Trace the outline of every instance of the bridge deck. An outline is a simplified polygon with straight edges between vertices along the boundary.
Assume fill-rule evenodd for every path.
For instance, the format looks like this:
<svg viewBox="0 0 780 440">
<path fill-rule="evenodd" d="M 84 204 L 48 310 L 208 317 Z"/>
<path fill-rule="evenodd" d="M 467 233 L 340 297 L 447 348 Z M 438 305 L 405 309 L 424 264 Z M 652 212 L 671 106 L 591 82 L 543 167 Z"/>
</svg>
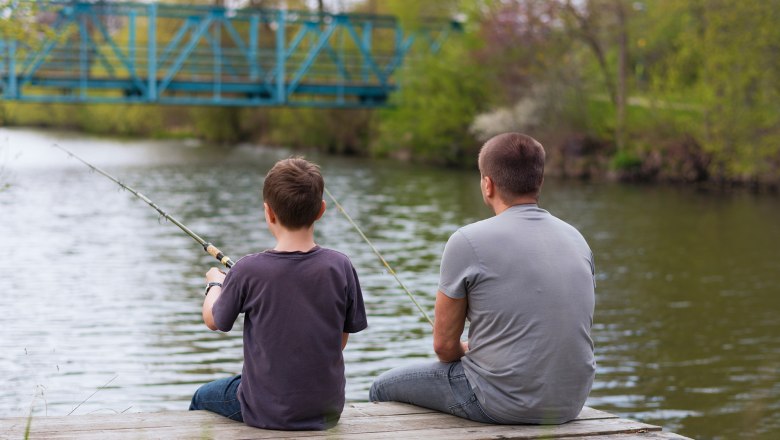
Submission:
<svg viewBox="0 0 780 440">
<path fill-rule="evenodd" d="M 285 438 L 370 439 L 393 439 L 397 438 L 435 440 L 440 439 L 521 439 L 578 437 L 584 439 L 642 440 L 661 439 L 687 439 L 675 434 L 661 431 L 660 427 L 622 418 L 605 412 L 586 407 L 575 421 L 555 426 L 509 425 L 490 425 L 473 422 L 453 416 L 410 405 L 395 403 L 358 403 L 347 406 L 338 425 L 329 431 L 277 431 L 256 429 L 206 411 L 182 411 L 104 415 L 88 415 L 33 418 L 30 426 L 29 439 L 62 439 L 69 438 L 110 440 L 155 438 L 176 439 L 281 439 Z M 23 439 L 27 423 L 27 418 L 0 418 L 0 439 Z"/>
</svg>

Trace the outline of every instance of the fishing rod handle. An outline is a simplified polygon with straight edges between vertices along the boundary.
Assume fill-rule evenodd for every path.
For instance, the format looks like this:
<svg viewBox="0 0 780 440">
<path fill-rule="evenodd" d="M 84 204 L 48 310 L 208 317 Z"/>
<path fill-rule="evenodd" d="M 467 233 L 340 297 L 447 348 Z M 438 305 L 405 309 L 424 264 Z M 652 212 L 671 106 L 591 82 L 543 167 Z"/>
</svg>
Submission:
<svg viewBox="0 0 780 440">
<path fill-rule="evenodd" d="M 218 260 L 225 266 L 228 268 L 232 267 L 234 263 L 229 257 L 225 255 L 217 248 L 210 243 L 205 243 L 204 246 L 205 251 L 214 257 Z"/>
</svg>

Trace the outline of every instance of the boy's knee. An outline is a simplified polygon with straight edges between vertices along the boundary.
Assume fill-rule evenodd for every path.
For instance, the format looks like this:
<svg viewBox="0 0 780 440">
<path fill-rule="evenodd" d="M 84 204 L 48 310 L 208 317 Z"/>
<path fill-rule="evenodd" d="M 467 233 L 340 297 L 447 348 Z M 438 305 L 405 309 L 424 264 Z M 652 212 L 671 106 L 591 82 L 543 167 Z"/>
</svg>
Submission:
<svg viewBox="0 0 780 440">
<path fill-rule="evenodd" d="M 200 410 L 204 409 L 201 403 L 202 386 L 197 389 L 193 395 L 189 408 L 189 410 Z"/>
</svg>

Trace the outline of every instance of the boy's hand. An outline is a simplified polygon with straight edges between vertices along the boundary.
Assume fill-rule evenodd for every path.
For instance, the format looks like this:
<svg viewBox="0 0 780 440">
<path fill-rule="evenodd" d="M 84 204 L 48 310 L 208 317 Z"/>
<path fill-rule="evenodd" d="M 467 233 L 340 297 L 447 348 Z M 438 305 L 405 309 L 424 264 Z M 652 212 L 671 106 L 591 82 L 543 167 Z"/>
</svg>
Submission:
<svg viewBox="0 0 780 440">
<path fill-rule="evenodd" d="M 211 267 L 206 275 L 206 283 L 214 282 L 223 283 L 226 276 L 226 274 L 216 267 Z"/>
</svg>

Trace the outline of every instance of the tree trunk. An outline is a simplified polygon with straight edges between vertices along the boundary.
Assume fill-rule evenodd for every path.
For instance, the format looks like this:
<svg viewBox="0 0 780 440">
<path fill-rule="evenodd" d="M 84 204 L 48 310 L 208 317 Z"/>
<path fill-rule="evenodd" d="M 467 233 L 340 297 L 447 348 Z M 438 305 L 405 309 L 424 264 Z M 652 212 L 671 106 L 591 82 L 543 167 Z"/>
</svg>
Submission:
<svg viewBox="0 0 780 440">
<path fill-rule="evenodd" d="M 623 0 L 615 0 L 616 6 L 616 14 L 618 22 L 618 54 L 617 81 L 615 93 L 616 117 L 615 135 L 618 151 L 620 151 L 625 147 L 626 139 L 626 115 L 627 93 L 628 59 L 628 30 L 626 16 L 626 12 L 624 8 Z"/>
<path fill-rule="evenodd" d="M 576 32 L 593 52 L 596 58 L 603 76 L 604 83 L 612 103 L 616 105 L 617 101 L 616 88 L 611 71 L 607 62 L 605 52 L 591 21 L 591 18 L 580 13 L 574 5 L 571 0 L 567 0 L 565 7 L 577 22 L 578 28 Z"/>
</svg>

